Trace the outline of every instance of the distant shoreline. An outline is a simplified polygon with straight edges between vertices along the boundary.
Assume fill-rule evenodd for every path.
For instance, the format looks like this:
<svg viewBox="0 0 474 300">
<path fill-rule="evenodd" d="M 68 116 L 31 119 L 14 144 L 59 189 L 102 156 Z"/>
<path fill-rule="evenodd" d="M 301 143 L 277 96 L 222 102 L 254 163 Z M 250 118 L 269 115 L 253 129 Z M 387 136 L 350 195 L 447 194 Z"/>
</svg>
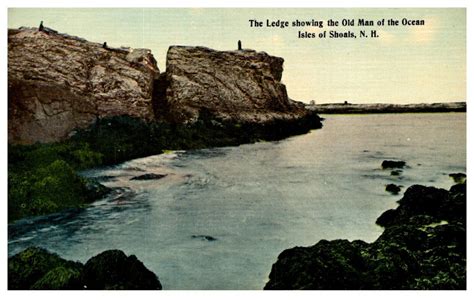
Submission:
<svg viewBox="0 0 474 300">
<path fill-rule="evenodd" d="M 466 112 L 466 102 L 439 103 L 405 104 L 385 104 L 381 103 L 369 104 L 354 104 L 345 102 L 347 103 L 336 103 L 307 105 L 306 108 L 320 114 L 364 114 L 387 113 L 420 113 L 443 112 Z"/>
</svg>

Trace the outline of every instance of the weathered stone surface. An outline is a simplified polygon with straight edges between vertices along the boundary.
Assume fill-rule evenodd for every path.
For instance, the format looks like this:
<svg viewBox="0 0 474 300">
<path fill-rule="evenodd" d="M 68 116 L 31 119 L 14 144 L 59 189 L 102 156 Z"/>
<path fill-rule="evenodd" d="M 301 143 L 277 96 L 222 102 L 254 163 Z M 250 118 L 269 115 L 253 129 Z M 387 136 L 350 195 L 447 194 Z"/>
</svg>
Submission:
<svg viewBox="0 0 474 300">
<path fill-rule="evenodd" d="M 34 28 L 22 28 L 8 31 L 8 82 L 9 120 L 8 125 L 9 143 L 22 144 L 53 142 L 67 139 L 77 133 L 78 129 L 86 128 L 97 120 L 120 116 L 134 117 L 146 121 L 165 121 L 176 124 L 194 123 L 201 119 L 211 120 L 217 124 L 256 124 L 260 126 L 287 124 L 291 127 L 306 127 L 302 130 L 295 129 L 293 133 L 321 127 L 320 119 L 315 113 L 305 109 L 304 104 L 288 99 L 286 88 L 281 82 L 284 59 L 252 50 L 230 51 L 217 51 L 202 47 L 170 46 L 167 56 L 167 72 L 160 75 L 156 62 L 150 51 L 146 49 L 114 48 L 57 32 L 45 27 L 42 32 Z"/>
<path fill-rule="evenodd" d="M 152 104 L 153 81 L 159 73 L 155 60 L 148 49 L 125 49 L 103 48 L 101 44 L 89 42 L 82 39 L 64 34 L 60 34 L 52 30 L 39 31 L 35 28 L 23 28 L 8 31 L 8 85 L 9 119 L 8 126 L 9 142 L 16 143 L 52 142 L 67 138 L 75 128 L 85 128 L 99 117 L 127 115 L 150 120 L 154 118 Z"/>
<path fill-rule="evenodd" d="M 232 51 L 217 51 L 203 47 L 171 46 L 168 51 L 166 73 L 161 75 L 159 80 L 155 86 L 157 90 L 155 108 L 161 116 L 166 116 L 167 120 L 182 123 L 194 123 L 204 111 L 219 119 L 228 120 L 244 123 L 262 123 L 279 119 L 296 119 L 308 113 L 303 106 L 288 99 L 285 85 L 280 82 L 283 69 L 283 58 L 271 56 L 263 52 L 257 52 L 252 50 Z"/>
</svg>

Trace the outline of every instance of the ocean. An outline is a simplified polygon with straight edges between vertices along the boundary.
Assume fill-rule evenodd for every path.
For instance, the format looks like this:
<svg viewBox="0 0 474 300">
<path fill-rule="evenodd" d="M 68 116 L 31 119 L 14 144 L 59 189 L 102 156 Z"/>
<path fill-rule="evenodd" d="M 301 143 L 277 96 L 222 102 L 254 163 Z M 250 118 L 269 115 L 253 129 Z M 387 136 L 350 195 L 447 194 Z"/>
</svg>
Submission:
<svg viewBox="0 0 474 300">
<path fill-rule="evenodd" d="M 448 189 L 454 183 L 448 173 L 466 172 L 466 113 L 427 113 L 416 114 L 326 115 L 323 129 L 275 142 L 262 142 L 231 147 L 172 152 L 133 160 L 115 166 L 85 171 L 84 176 L 101 178 L 103 184 L 115 188 L 112 194 L 84 209 L 20 220 L 8 226 L 8 251 L 10 256 L 31 245 L 43 247 L 67 259 L 84 261 L 106 249 L 122 249 L 127 255 L 134 254 L 150 269 L 158 275 L 164 289 L 262 289 L 267 281 L 272 265 L 283 250 L 297 246 L 310 246 L 322 239 L 340 239 L 374 241 L 384 230 L 374 223 L 378 216 L 386 210 L 396 207 L 406 188 L 414 184 L 429 185 Z M 408 166 L 398 175 L 391 175 L 391 170 L 382 170 L 382 160 L 404 160 Z M 129 180 L 134 176 L 147 173 L 164 174 L 164 178 L 157 180 Z M 400 195 L 393 195 L 385 191 L 385 185 L 392 183 L 403 186 Z"/>
</svg>

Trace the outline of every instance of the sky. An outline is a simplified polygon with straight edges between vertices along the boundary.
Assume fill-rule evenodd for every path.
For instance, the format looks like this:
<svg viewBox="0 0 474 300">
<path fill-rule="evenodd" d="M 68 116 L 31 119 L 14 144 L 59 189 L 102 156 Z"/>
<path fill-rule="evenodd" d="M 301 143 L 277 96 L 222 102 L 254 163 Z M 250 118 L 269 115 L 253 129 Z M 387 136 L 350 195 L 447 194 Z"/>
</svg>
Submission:
<svg viewBox="0 0 474 300">
<path fill-rule="evenodd" d="M 37 27 L 42 19 L 46 26 L 61 32 L 82 37 L 93 42 L 104 42 L 113 47 L 123 46 L 151 49 L 162 72 L 166 69 L 166 52 L 170 45 L 204 46 L 218 50 L 235 50 L 239 39 L 244 47 L 285 58 L 282 82 L 286 85 L 289 97 L 304 102 L 329 103 L 347 101 L 353 103 L 420 103 L 466 101 L 466 10 L 462 8 L 405 8 L 401 9 L 377 8 L 205 8 L 86 8 L 9 8 L 8 13 L 8 28 L 17 28 L 22 26 Z M 353 32 L 358 35 L 360 30 L 377 30 L 378 38 L 335 39 L 325 38 L 298 39 L 298 30 L 318 34 L 324 31 Z M 270 22 L 280 20 L 288 21 L 301 20 L 315 20 L 323 22 L 323 28 L 311 27 L 266 27 L 267 18 Z M 356 24 L 360 18 L 374 21 L 374 27 L 345 26 L 327 27 L 328 19 L 341 21 L 354 19 Z M 387 26 L 387 19 L 424 20 L 425 26 Z M 250 27 L 250 18 L 263 22 L 263 28 Z M 384 26 L 377 26 L 376 21 L 385 19 Z"/>
</svg>

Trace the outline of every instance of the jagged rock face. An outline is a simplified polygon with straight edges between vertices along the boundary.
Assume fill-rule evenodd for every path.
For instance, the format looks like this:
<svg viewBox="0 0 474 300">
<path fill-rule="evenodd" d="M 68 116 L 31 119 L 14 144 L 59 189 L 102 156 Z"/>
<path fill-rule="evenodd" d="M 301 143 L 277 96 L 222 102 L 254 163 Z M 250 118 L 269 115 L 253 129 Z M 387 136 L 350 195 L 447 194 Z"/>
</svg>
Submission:
<svg viewBox="0 0 474 300">
<path fill-rule="evenodd" d="M 202 47 L 171 46 L 168 51 L 166 73 L 161 75 L 157 86 L 157 96 L 155 109 L 159 112 L 157 115 L 167 116 L 167 120 L 182 123 L 193 122 L 198 119 L 200 112 L 205 111 L 220 119 L 241 122 L 264 122 L 276 119 L 293 119 L 299 117 L 305 113 L 304 109 L 288 99 L 285 85 L 280 82 L 283 69 L 283 58 L 271 56 L 263 52 L 256 52 L 251 50 L 231 51 L 217 51 Z"/>
<path fill-rule="evenodd" d="M 89 42 L 79 38 L 57 33 L 52 30 L 39 31 L 33 28 L 22 28 L 18 30 L 8 30 L 8 59 L 9 143 L 51 142 L 67 138 L 74 129 L 87 127 L 99 117 L 127 115 L 148 120 L 154 119 L 152 104 L 153 81 L 159 73 L 155 60 L 148 49 L 103 48 L 101 44 Z"/>
<path fill-rule="evenodd" d="M 229 123 L 266 124 L 270 123 L 289 122 L 297 123 L 303 119 L 309 120 L 313 114 L 302 105 L 288 98 L 285 85 L 280 82 L 283 69 L 283 59 L 251 50 L 227 51 L 216 51 L 202 47 L 171 46 L 167 55 L 167 72 L 160 75 L 155 60 L 148 49 L 111 48 L 107 46 L 57 32 L 46 27 L 42 32 L 35 28 L 21 28 L 8 31 L 8 59 L 9 143 L 19 144 L 54 142 L 66 139 L 75 133 L 77 129 L 86 128 L 99 118 L 119 116 L 129 116 L 148 121 L 167 121 L 173 123 L 195 123 L 199 118 L 225 121 Z"/>
</svg>

